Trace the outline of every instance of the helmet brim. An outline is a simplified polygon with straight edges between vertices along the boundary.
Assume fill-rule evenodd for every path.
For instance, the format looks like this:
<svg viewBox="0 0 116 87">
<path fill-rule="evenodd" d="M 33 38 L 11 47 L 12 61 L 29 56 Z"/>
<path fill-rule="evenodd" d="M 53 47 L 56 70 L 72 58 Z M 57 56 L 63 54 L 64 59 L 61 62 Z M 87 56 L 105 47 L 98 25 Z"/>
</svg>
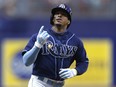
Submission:
<svg viewBox="0 0 116 87">
<path fill-rule="evenodd" d="M 60 8 L 53 8 L 52 11 L 53 16 L 57 11 L 62 11 L 68 14 L 69 15 L 70 15 L 68 11 L 64 9 Z"/>
</svg>

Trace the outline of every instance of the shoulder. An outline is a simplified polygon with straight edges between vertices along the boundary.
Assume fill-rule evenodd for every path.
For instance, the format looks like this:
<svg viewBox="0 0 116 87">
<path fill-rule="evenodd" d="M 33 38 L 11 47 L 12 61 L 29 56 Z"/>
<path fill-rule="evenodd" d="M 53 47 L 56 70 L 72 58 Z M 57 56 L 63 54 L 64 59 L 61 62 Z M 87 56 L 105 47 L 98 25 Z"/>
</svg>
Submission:
<svg viewBox="0 0 116 87">
<path fill-rule="evenodd" d="M 80 37 L 79 37 L 75 34 L 74 33 L 74 37 L 78 42 L 82 43 L 82 41 Z"/>
<path fill-rule="evenodd" d="M 75 34 L 71 32 L 68 33 L 70 33 L 70 37 L 72 37 L 73 42 L 77 43 L 77 45 L 83 45 L 83 43 L 80 37 L 79 37 Z"/>
<path fill-rule="evenodd" d="M 75 40 L 75 41 L 82 42 L 80 38 L 74 33 L 70 32 L 68 32 L 69 37 L 73 37 L 71 38 Z"/>
<path fill-rule="evenodd" d="M 83 45 L 83 42 L 81 38 L 76 36 L 75 34 L 75 37 L 78 43 L 78 45 Z"/>
</svg>

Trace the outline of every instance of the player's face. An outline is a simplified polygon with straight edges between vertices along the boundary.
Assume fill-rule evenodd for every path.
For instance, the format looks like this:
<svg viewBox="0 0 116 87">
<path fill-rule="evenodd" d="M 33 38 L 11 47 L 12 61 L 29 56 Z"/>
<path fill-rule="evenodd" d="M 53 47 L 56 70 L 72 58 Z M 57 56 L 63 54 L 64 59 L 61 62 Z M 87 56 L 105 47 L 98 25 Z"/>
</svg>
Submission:
<svg viewBox="0 0 116 87">
<path fill-rule="evenodd" d="M 62 11 L 57 11 L 54 16 L 54 17 L 53 21 L 55 25 L 68 26 L 66 25 L 70 24 L 70 21 L 69 21 L 67 13 L 66 13 Z"/>
</svg>

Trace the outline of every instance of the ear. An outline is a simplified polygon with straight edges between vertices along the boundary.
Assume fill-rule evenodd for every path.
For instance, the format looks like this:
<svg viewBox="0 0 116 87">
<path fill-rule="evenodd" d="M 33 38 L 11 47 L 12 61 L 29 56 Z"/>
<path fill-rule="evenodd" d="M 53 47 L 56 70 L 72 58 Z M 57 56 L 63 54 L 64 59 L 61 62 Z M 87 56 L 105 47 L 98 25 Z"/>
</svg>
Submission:
<svg viewBox="0 0 116 87">
<path fill-rule="evenodd" d="M 69 20 L 67 24 L 70 24 L 70 22 Z"/>
</svg>

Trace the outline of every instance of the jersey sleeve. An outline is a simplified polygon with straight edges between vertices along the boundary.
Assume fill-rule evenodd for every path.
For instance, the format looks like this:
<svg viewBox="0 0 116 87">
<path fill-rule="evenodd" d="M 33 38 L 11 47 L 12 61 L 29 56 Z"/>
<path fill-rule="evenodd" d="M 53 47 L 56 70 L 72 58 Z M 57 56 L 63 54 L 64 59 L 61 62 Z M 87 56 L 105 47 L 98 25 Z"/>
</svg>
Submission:
<svg viewBox="0 0 116 87">
<path fill-rule="evenodd" d="M 36 38 L 37 34 L 34 34 L 34 36 L 33 34 L 25 47 L 22 52 L 22 56 L 23 55 L 33 47 L 36 40 Z"/>
<path fill-rule="evenodd" d="M 81 40 L 79 40 L 78 43 L 78 48 L 77 52 L 75 56 L 76 64 L 76 69 L 78 73 L 77 75 L 80 75 L 84 73 L 84 71 L 85 73 L 88 67 L 89 61 L 89 59 L 87 57 L 86 51 L 83 44 Z"/>
</svg>

